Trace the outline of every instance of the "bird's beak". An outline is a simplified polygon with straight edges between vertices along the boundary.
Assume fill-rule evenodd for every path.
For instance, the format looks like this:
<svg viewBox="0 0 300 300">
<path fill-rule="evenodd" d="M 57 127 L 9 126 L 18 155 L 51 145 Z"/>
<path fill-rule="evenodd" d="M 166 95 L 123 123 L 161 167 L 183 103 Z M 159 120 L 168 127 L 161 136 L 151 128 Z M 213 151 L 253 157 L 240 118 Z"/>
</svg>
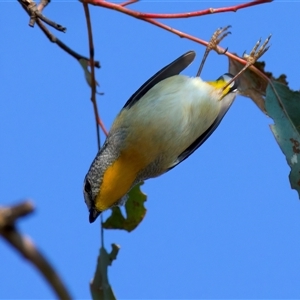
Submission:
<svg viewBox="0 0 300 300">
<path fill-rule="evenodd" d="M 94 222 L 101 213 L 101 212 L 98 211 L 94 208 L 92 208 L 88 211 L 90 212 L 89 217 L 89 222 L 92 223 Z"/>
<path fill-rule="evenodd" d="M 224 88 L 226 89 L 222 89 L 220 98 L 219 99 L 220 102 L 225 96 L 227 96 L 230 91 L 230 88 L 228 87 Z"/>
</svg>

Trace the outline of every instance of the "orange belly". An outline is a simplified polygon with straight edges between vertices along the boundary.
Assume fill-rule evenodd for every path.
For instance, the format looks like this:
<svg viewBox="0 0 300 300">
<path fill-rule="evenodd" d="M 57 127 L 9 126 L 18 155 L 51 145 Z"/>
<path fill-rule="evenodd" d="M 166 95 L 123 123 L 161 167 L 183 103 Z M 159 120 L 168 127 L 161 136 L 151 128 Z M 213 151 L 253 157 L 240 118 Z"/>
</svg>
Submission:
<svg viewBox="0 0 300 300">
<path fill-rule="evenodd" d="M 138 173 L 145 167 L 147 163 L 141 153 L 133 150 L 134 149 L 126 149 L 126 151 L 122 151 L 120 155 L 116 161 L 112 165 L 108 167 L 103 176 L 103 177 L 99 193 L 98 193 L 96 201 L 96 206 L 97 210 L 101 211 L 105 210 L 110 207 L 123 197 L 129 190 L 134 182 L 136 178 Z"/>
</svg>

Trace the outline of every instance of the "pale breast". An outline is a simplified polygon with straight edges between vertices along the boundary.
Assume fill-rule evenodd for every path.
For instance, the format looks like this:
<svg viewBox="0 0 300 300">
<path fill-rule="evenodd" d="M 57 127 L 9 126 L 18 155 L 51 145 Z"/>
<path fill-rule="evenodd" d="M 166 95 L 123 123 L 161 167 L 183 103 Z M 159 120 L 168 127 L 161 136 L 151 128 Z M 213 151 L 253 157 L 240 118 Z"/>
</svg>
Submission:
<svg viewBox="0 0 300 300">
<path fill-rule="evenodd" d="M 166 79 L 157 84 L 150 90 L 136 103 L 129 109 L 124 109 L 120 114 L 118 120 L 118 126 L 125 127 L 128 135 L 125 141 L 127 145 L 136 145 L 138 150 L 145 158 L 149 163 L 163 153 L 169 160 L 166 164 L 170 163 L 196 140 L 215 120 L 220 110 L 220 103 L 218 94 L 215 91 L 216 89 L 199 78 L 192 78 L 181 75 L 177 75 Z"/>
</svg>

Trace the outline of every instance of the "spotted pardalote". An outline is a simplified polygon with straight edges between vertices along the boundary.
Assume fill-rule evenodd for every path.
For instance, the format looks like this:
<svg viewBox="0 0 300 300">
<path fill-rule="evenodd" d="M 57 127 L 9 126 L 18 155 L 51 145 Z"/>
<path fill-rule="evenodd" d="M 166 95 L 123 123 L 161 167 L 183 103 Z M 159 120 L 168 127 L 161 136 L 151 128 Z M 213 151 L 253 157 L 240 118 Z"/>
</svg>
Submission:
<svg viewBox="0 0 300 300">
<path fill-rule="evenodd" d="M 224 88 L 233 77 L 231 74 L 225 74 L 215 81 L 204 81 L 199 77 L 189 77 L 179 74 L 195 59 L 195 52 L 191 51 L 186 53 L 159 71 L 140 87 L 130 98 L 117 116 L 103 146 L 97 154 L 84 180 L 84 198 L 90 213 L 89 221 L 93 223 L 101 212 L 121 203 L 126 199 L 126 195 L 132 187 L 144 180 L 158 176 L 172 169 L 192 154 L 196 149 L 202 145 L 218 126 L 234 100 L 237 90 L 237 82 L 233 81 L 230 85 Z"/>
</svg>

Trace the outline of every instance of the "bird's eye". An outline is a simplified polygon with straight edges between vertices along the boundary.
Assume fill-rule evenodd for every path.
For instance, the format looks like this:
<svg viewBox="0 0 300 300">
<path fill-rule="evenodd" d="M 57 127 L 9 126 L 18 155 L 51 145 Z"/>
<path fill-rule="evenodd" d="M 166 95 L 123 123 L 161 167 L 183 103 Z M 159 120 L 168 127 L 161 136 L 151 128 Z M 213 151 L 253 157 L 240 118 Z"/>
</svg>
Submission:
<svg viewBox="0 0 300 300">
<path fill-rule="evenodd" d="M 85 185 L 84 188 L 85 191 L 88 195 L 91 191 L 91 186 L 88 180 L 86 179 Z"/>
</svg>

